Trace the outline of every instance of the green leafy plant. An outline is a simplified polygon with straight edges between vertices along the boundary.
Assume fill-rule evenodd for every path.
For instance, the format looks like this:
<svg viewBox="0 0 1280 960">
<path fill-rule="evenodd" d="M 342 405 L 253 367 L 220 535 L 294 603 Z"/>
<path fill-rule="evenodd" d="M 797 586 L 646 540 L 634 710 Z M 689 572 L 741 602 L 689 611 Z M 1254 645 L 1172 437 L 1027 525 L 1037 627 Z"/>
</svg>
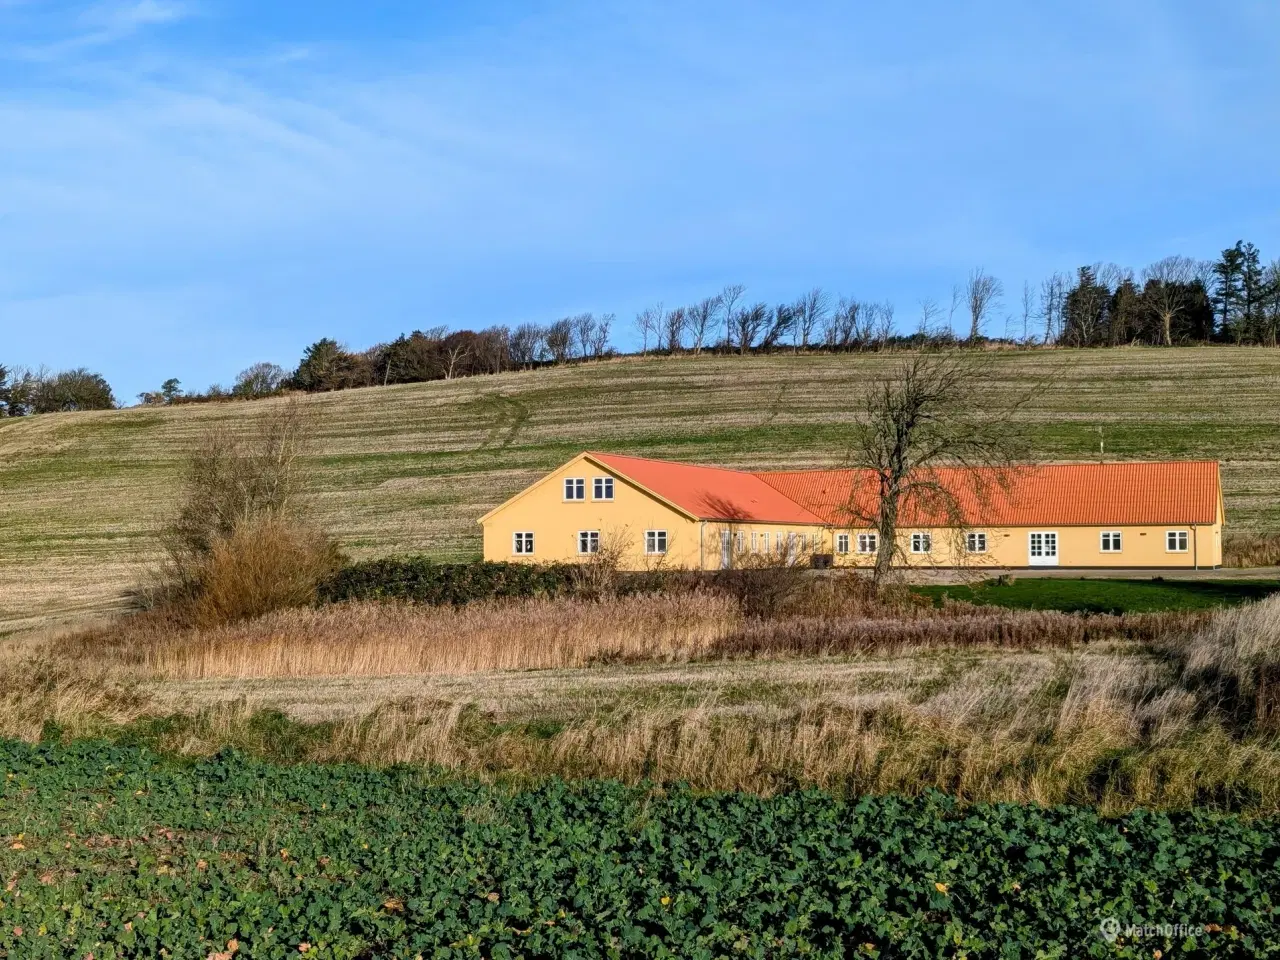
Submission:
<svg viewBox="0 0 1280 960">
<path fill-rule="evenodd" d="M 774 796 L 630 788 L 611 782 L 546 782 L 526 790 L 479 784 L 411 768 L 267 764 L 231 751 L 194 763 L 104 743 L 0 743 L 0 956 L 8 958 L 118 958 L 625 957 L 1142 957 L 1177 955 L 1259 957 L 1280 955 L 1280 822 L 1214 815 L 1138 812 L 1113 820 L 1081 808 L 962 804 L 935 792 L 913 800 L 884 795 L 847 802 L 815 790 Z M 1126 926 L 1184 925 L 1184 929 L 1131 934 Z M 1102 935 L 1108 917 L 1121 926 L 1114 940 Z"/>
</svg>

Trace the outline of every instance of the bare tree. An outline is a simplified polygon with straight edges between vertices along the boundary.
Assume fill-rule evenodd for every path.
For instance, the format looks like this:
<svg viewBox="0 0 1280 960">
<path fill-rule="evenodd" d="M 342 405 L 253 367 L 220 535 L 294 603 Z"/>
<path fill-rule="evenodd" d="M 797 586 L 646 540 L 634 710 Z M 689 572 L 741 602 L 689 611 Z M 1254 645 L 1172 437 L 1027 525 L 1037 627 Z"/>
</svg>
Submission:
<svg viewBox="0 0 1280 960">
<path fill-rule="evenodd" d="M 927 340 L 934 335 L 936 323 L 941 314 L 941 310 L 934 300 L 927 298 L 919 301 L 920 315 L 917 332 L 922 339 Z"/>
<path fill-rule="evenodd" d="M 595 323 L 590 345 L 592 356 L 597 359 L 602 357 L 610 350 L 609 343 L 609 334 L 617 316 L 611 312 L 601 316 Z"/>
<path fill-rule="evenodd" d="M 895 308 L 893 304 L 887 301 L 880 304 L 872 303 L 864 304 L 864 311 L 867 316 L 867 323 L 866 332 L 867 338 L 876 349 L 883 350 L 888 346 L 888 342 L 892 335 L 894 326 Z"/>
<path fill-rule="evenodd" d="M 694 305 L 685 309 L 688 327 L 692 340 L 692 348 L 695 355 L 700 354 L 704 346 L 711 327 L 712 321 L 721 305 L 719 296 L 705 298 Z"/>
<path fill-rule="evenodd" d="M 573 317 L 572 322 L 574 334 L 580 356 L 584 358 L 590 356 L 595 324 L 595 319 L 592 313 L 582 313 Z"/>
<path fill-rule="evenodd" d="M 802 296 L 792 307 L 795 318 L 794 328 L 798 346 L 803 348 L 809 346 L 814 335 L 822 326 L 830 310 L 830 297 L 819 287 L 815 287 Z"/>
<path fill-rule="evenodd" d="M 545 354 L 546 331 L 539 324 L 524 323 L 517 326 L 510 336 L 510 352 L 513 363 L 519 366 L 528 366 L 542 360 Z"/>
<path fill-rule="evenodd" d="M 558 363 L 564 363 L 572 357 L 574 330 L 572 318 L 563 318 L 548 326 L 545 333 L 545 341 L 547 350 L 553 362 Z"/>
<path fill-rule="evenodd" d="M 886 581 L 896 561 L 912 559 L 898 539 L 901 526 L 960 531 L 982 518 L 973 514 L 973 506 L 982 507 L 1009 484 L 1024 449 L 1011 416 L 1032 394 L 998 410 L 987 401 L 990 359 L 959 351 L 919 352 L 902 361 L 894 372 L 876 383 L 867 395 L 863 416 L 857 425 L 849 459 L 867 480 L 856 484 L 847 510 L 852 525 L 873 529 L 878 534 L 874 578 L 877 588 Z"/>
<path fill-rule="evenodd" d="M 668 352 L 674 354 L 683 348 L 683 337 L 687 322 L 685 308 L 681 307 L 668 312 L 664 319 L 665 339 Z"/>
<path fill-rule="evenodd" d="M 733 329 L 737 311 L 737 303 L 745 293 L 746 287 L 741 284 L 731 284 L 724 287 L 718 297 L 720 311 L 724 321 L 725 329 L 725 342 L 726 348 L 731 348 L 733 343 Z"/>
<path fill-rule="evenodd" d="M 642 353 L 647 354 L 649 337 L 655 337 L 657 350 L 661 348 L 662 329 L 664 313 L 663 305 L 660 303 L 654 306 L 648 307 L 636 314 L 635 325 L 642 338 Z"/>
<path fill-rule="evenodd" d="M 1059 272 L 1042 281 L 1040 292 L 1040 317 L 1044 325 L 1044 344 L 1054 344 L 1062 333 L 1067 293 L 1071 284 L 1070 278 Z"/>
<path fill-rule="evenodd" d="M 1003 294 L 1003 287 L 998 279 L 988 274 L 981 268 L 976 268 L 970 272 L 965 291 L 965 297 L 969 312 L 970 322 L 969 341 L 975 344 L 983 335 L 982 329 Z"/>
<path fill-rule="evenodd" d="M 165 548 L 176 568 L 185 569 L 192 559 L 207 555 L 216 539 L 229 536 L 241 522 L 255 519 L 298 516 L 308 480 L 304 459 L 313 446 L 316 425 L 314 409 L 295 396 L 266 404 L 249 431 L 237 431 L 219 421 L 203 435 L 188 465 L 181 505 L 162 535 Z"/>
<path fill-rule="evenodd" d="M 947 317 L 947 325 L 953 336 L 956 334 L 955 321 L 955 317 L 960 308 L 964 298 L 964 293 L 961 285 L 953 283 Z"/>
<path fill-rule="evenodd" d="M 1186 287 L 1196 279 L 1196 263 L 1192 259 L 1181 256 L 1170 256 L 1150 265 L 1142 271 L 1143 286 L 1143 298 L 1151 312 L 1163 345 L 1171 346 L 1173 342 L 1173 328 L 1188 304 Z"/>
<path fill-rule="evenodd" d="M 865 337 L 863 319 L 863 303 L 854 299 L 842 298 L 835 309 L 829 316 L 824 326 L 824 343 L 829 349 L 845 350 L 862 347 Z"/>
<path fill-rule="evenodd" d="M 1021 313 L 1022 329 L 1021 340 L 1024 345 L 1032 342 L 1030 331 L 1030 321 L 1034 311 L 1034 294 L 1029 281 L 1024 281 L 1021 300 Z"/>
<path fill-rule="evenodd" d="M 503 325 L 494 325 L 479 332 L 477 339 L 479 362 L 488 373 L 496 374 L 507 368 L 511 355 L 511 330 Z"/>
<path fill-rule="evenodd" d="M 737 345 L 739 355 L 744 355 L 751 350 L 757 339 L 769 324 L 771 313 L 767 305 L 763 301 L 753 305 L 741 308 L 734 313 L 730 330 L 729 346 Z"/>
<path fill-rule="evenodd" d="M 771 313 L 767 314 L 767 318 L 762 330 L 759 347 L 764 350 L 770 350 L 776 348 L 793 328 L 796 320 L 796 315 L 794 306 L 790 304 L 777 304 Z"/>
<path fill-rule="evenodd" d="M 472 344 L 466 340 L 460 340 L 453 342 L 446 341 L 442 348 L 442 365 L 445 380 L 451 380 L 460 372 L 464 365 L 472 356 Z"/>
<path fill-rule="evenodd" d="M 1262 305 L 1263 327 L 1263 343 L 1274 348 L 1280 340 L 1280 260 L 1273 260 L 1266 269 L 1264 275 L 1264 286 L 1265 292 Z"/>
</svg>

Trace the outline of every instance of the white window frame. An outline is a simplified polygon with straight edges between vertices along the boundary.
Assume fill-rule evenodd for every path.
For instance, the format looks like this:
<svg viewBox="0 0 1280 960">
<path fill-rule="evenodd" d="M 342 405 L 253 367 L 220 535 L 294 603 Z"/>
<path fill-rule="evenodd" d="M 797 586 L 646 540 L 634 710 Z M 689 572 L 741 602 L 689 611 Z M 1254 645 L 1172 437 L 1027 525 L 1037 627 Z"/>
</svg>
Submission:
<svg viewBox="0 0 1280 960">
<path fill-rule="evenodd" d="M 1122 531 L 1114 530 L 1106 530 L 1100 532 L 1100 552 L 1106 554 L 1116 554 L 1123 552 L 1123 540 Z"/>
<path fill-rule="evenodd" d="M 745 532 L 741 531 L 737 531 L 734 535 L 734 551 L 739 555 L 745 552 Z"/>
<path fill-rule="evenodd" d="M 835 538 L 835 551 L 837 554 L 846 555 L 850 553 L 850 534 L 846 533 L 838 533 Z"/>
<path fill-rule="evenodd" d="M 582 530 L 578 532 L 578 555 L 587 555 L 598 554 L 600 549 L 600 534 L 598 530 Z M 587 549 L 583 549 L 585 543 Z"/>
<path fill-rule="evenodd" d="M 1060 558 L 1060 539 L 1057 531 L 1040 530 L 1028 532 L 1028 565 L 1033 566 L 1058 566 Z M 1037 537 L 1041 538 L 1040 543 L 1041 554 L 1038 556 L 1033 553 L 1033 545 Z M 1047 549 L 1049 538 L 1052 538 L 1053 550 L 1050 554 Z"/>
<path fill-rule="evenodd" d="M 767 531 L 761 533 L 761 550 L 760 552 L 766 555 L 770 553 L 770 533 Z"/>
<path fill-rule="evenodd" d="M 871 555 L 878 552 L 878 533 L 859 533 L 857 539 L 857 553 L 863 555 Z"/>
<path fill-rule="evenodd" d="M 534 533 L 530 531 L 519 531 L 513 533 L 512 548 L 513 555 L 524 556 L 532 555 L 534 551 Z M 527 539 L 527 550 L 526 547 L 526 537 Z"/>
<path fill-rule="evenodd" d="M 1190 546 L 1190 540 L 1189 531 L 1184 529 L 1166 530 L 1165 539 L 1166 546 L 1165 549 L 1166 553 L 1185 553 L 1189 552 Z"/>
<path fill-rule="evenodd" d="M 929 555 L 932 551 L 932 537 L 930 533 L 922 532 L 913 532 L 910 536 L 910 553 L 914 555 Z"/>
<path fill-rule="evenodd" d="M 668 552 L 669 546 L 668 532 L 664 530 L 645 530 L 645 554 L 650 556 L 659 555 L 664 555 Z"/>
<path fill-rule="evenodd" d="M 564 502 L 585 502 L 586 496 L 586 491 L 585 478 L 565 478 L 563 484 L 563 496 Z"/>
<path fill-rule="evenodd" d="M 593 482 L 592 497 L 594 501 L 606 502 L 610 502 L 614 500 L 614 479 L 611 477 L 594 477 Z"/>
<path fill-rule="evenodd" d="M 984 531 L 970 531 L 966 533 L 965 544 L 966 552 L 970 554 L 988 554 L 989 542 L 988 534 Z M 980 542 L 980 546 L 974 545 Z"/>
</svg>

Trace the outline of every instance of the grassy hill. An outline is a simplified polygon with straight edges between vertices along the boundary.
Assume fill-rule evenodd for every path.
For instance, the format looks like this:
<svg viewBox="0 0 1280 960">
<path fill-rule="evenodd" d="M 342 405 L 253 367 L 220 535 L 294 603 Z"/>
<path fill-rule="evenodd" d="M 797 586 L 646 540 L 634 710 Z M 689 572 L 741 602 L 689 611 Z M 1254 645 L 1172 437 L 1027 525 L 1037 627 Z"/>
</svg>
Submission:
<svg viewBox="0 0 1280 960">
<path fill-rule="evenodd" d="M 551 467 L 586 448 L 756 468 L 830 465 L 841 461 L 850 414 L 858 409 L 865 383 L 892 362 L 892 357 L 782 355 L 765 357 L 636 358 L 455 381 L 360 390 L 309 397 L 320 419 L 315 464 L 318 514 L 357 557 L 417 550 L 453 558 L 476 555 L 481 547 L 476 517 Z M 155 532 L 172 506 L 183 459 L 207 425 L 220 421 L 243 427 L 268 408 L 263 402 L 57 415 L 0 422 L 0 631 L 79 617 L 110 608 L 155 557 Z M 1043 459 L 1096 458 L 1101 426 L 1109 458 L 1205 457 L 1223 460 L 1228 522 L 1233 528 L 1280 529 L 1280 351 L 1249 347 L 1016 352 L 998 357 L 990 392 L 993 404 L 1040 381 L 1049 384 L 1022 413 Z"/>
</svg>

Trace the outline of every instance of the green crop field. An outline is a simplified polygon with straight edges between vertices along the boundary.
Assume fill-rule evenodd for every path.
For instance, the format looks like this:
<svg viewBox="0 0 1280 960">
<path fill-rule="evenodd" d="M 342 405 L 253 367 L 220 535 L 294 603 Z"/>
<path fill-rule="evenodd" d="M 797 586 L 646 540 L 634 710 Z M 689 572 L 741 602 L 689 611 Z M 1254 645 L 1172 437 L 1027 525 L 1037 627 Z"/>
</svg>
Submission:
<svg viewBox="0 0 1280 960">
<path fill-rule="evenodd" d="M 635 358 L 461 380 L 336 393 L 307 398 L 319 417 L 314 463 L 319 516 L 357 557 L 412 551 L 459 559 L 480 552 L 478 516 L 547 470 L 585 448 L 755 468 L 837 465 L 845 455 L 847 428 L 868 382 L 894 361 L 877 355 L 776 355 L 763 357 Z M 242 403 L 45 416 L 0 422 L 0 632 L 80 617 L 111 608 L 155 557 L 155 533 L 174 502 L 180 466 L 203 429 L 216 422 L 247 426 L 267 405 Z M 993 404 L 1041 384 L 1022 415 L 1042 459 L 1096 458 L 1101 434 L 1109 458 L 1219 458 L 1222 462 L 1229 526 L 1238 529 L 1280 529 L 1280 350 L 1215 347 L 1176 349 L 1059 350 L 1000 354 L 989 389 Z"/>
<path fill-rule="evenodd" d="M 1226 815 L 1138 812 L 1114 820 L 1082 808 L 960 804 L 941 794 L 843 800 L 813 790 L 774 796 L 631 788 L 608 782 L 483 785 L 433 771 L 312 765 L 274 766 L 230 751 L 192 764 L 143 750 L 89 742 L 60 746 L 0 741 L 0 956 L 15 958 L 186 958 L 553 957 L 1047 957 L 1274 956 L 1280 953 L 1280 823 Z"/>
</svg>

